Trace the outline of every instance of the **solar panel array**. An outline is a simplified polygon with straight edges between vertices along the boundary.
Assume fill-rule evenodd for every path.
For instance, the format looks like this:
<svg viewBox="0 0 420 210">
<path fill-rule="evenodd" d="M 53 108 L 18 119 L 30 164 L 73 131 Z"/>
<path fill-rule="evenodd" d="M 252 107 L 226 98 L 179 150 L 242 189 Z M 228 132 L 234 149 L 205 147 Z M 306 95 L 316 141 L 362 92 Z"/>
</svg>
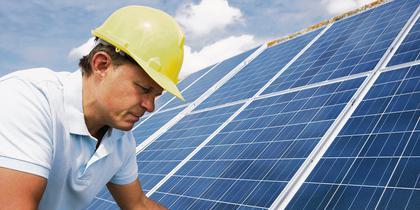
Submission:
<svg viewBox="0 0 420 210">
<path fill-rule="evenodd" d="M 382 73 L 330 147 L 289 205 L 289 209 L 312 209 L 316 208 L 355 209 L 367 208 L 372 209 L 418 209 L 420 205 L 420 126 L 419 122 L 420 116 L 420 65 Z"/>
<path fill-rule="evenodd" d="M 184 105 L 165 93 L 158 101 L 157 112 L 147 116 L 133 131 L 139 145 L 138 153 L 139 178 L 145 191 L 150 198 L 172 209 L 290 209 L 375 209 L 418 209 L 420 205 L 420 65 L 419 0 L 399 0 L 390 2 L 273 46 L 251 50 L 204 69 L 183 81 L 180 87 L 186 99 Z M 106 189 L 89 205 L 88 209 L 119 209 Z"/>
</svg>

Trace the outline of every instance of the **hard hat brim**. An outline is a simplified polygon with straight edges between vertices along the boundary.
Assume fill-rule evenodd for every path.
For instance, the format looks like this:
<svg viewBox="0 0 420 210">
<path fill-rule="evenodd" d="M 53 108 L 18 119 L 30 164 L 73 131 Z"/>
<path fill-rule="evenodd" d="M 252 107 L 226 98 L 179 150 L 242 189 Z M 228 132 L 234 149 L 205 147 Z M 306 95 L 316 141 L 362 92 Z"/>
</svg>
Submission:
<svg viewBox="0 0 420 210">
<path fill-rule="evenodd" d="M 185 100 L 181 93 L 175 84 L 163 74 L 162 74 L 159 72 L 150 67 L 138 58 L 133 58 L 154 81 L 164 89 L 170 93 L 174 95 L 178 98 L 183 101 L 185 101 Z"/>
</svg>

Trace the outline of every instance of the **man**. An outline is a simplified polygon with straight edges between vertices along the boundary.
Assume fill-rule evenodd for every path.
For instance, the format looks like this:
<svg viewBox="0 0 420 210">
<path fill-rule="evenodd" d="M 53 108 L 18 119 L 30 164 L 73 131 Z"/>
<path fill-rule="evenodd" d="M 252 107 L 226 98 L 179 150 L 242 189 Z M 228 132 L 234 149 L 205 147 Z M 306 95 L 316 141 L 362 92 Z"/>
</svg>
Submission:
<svg viewBox="0 0 420 210">
<path fill-rule="evenodd" d="M 143 192 L 137 177 L 137 169 L 135 149 L 136 145 L 130 130 L 143 114 L 154 110 L 154 100 L 164 89 L 182 99 L 181 95 L 176 86 L 183 57 L 184 35 L 174 20 L 165 13 L 151 8 L 138 6 L 127 6 L 116 11 L 98 28 L 91 32 L 97 37 L 97 44 L 91 52 L 80 60 L 80 70 L 73 73 L 57 72 L 42 68 L 19 71 L 0 78 L 0 96 L 3 101 L 0 106 L 0 209 L 79 209 L 86 208 L 100 190 L 106 185 L 117 202 L 122 209 L 165 209 L 164 207 L 147 198 Z"/>
</svg>

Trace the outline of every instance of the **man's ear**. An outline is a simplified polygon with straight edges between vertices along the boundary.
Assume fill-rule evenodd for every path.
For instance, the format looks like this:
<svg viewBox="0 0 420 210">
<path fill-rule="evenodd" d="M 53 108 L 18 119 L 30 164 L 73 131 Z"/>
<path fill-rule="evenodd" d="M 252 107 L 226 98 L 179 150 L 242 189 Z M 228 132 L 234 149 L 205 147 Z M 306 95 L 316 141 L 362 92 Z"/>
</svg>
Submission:
<svg viewBox="0 0 420 210">
<path fill-rule="evenodd" d="M 92 72 L 94 75 L 102 77 L 105 76 L 105 75 L 112 65 L 112 60 L 110 56 L 106 53 L 101 51 L 95 53 L 92 58 L 91 65 Z"/>
</svg>

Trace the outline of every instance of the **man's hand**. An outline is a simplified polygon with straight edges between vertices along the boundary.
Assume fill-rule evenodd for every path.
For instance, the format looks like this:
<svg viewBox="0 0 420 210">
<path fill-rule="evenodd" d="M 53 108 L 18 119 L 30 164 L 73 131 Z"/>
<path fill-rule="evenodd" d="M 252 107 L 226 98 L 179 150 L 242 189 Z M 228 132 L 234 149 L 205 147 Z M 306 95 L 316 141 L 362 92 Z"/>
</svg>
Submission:
<svg viewBox="0 0 420 210">
<path fill-rule="evenodd" d="M 0 205 L 1 209 L 37 209 L 43 193 L 45 189 L 47 183 L 47 179 L 39 176 L 28 173 L 18 171 L 6 168 L 0 167 Z"/>
<path fill-rule="evenodd" d="M 146 196 L 141 188 L 140 182 L 137 178 L 135 181 L 129 184 L 125 185 L 119 185 L 111 183 L 108 183 L 107 186 L 113 197 L 116 201 L 120 208 L 124 210 L 168 210 L 165 207 L 157 203 L 150 199 Z"/>
</svg>

